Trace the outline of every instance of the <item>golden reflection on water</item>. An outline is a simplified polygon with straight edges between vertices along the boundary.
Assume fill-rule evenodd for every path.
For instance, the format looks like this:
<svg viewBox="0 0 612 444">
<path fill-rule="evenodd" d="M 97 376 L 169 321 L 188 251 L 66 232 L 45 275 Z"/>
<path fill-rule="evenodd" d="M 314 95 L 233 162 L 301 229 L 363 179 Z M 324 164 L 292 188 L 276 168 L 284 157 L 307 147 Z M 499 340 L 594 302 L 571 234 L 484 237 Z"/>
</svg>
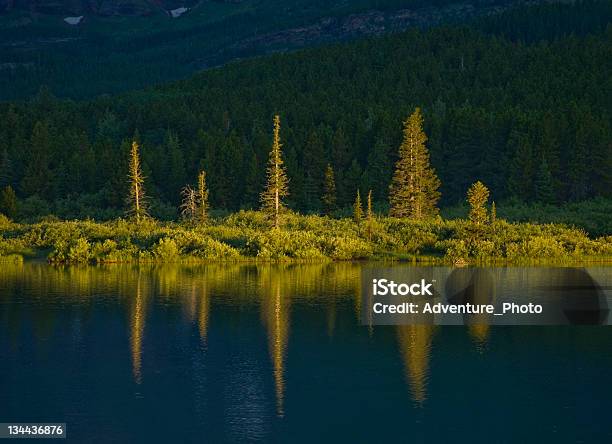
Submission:
<svg viewBox="0 0 612 444">
<path fill-rule="evenodd" d="M 398 340 L 402 359 L 404 363 L 406 378 L 409 384 L 414 401 L 418 403 L 423 403 L 427 397 L 427 382 L 428 378 L 432 339 L 435 331 L 435 326 L 429 325 L 403 325 L 397 326 Z"/>
<path fill-rule="evenodd" d="M 0 302 L 7 308 L 0 313 L 1 324 L 11 333 L 11 337 L 18 338 L 21 327 L 19 320 L 29 315 L 36 338 L 50 338 L 58 326 L 56 319 L 59 310 L 39 309 L 27 314 L 18 304 L 7 304 L 13 295 L 26 290 L 43 309 L 47 303 L 70 303 L 78 317 L 88 323 L 87 316 L 81 316 L 94 305 L 95 298 L 102 297 L 124 306 L 129 316 L 128 333 L 133 379 L 136 384 L 142 384 L 143 377 L 143 346 L 145 342 L 147 309 L 152 302 L 182 307 L 185 321 L 193 325 L 203 344 L 207 343 L 210 327 L 211 308 L 214 303 L 238 306 L 259 306 L 262 324 L 267 336 L 269 357 L 272 365 L 277 417 L 285 417 L 287 372 L 286 365 L 291 324 L 291 305 L 311 304 L 323 317 L 328 336 L 333 338 L 343 314 L 353 305 L 355 320 L 359 319 L 361 307 L 361 265 L 348 263 L 302 265 L 236 264 L 146 266 L 130 265 L 79 267 L 52 267 L 45 264 L 16 264 L 2 264 L 0 275 Z M 421 404 L 426 400 L 432 347 L 436 329 L 429 325 L 408 325 L 396 327 L 399 355 L 403 361 L 407 383 L 414 401 Z M 457 282 L 470 288 L 472 298 L 479 300 L 484 293 L 491 290 L 489 277 L 485 275 L 471 277 L 458 273 Z M 490 334 L 487 318 L 472 319 L 469 333 L 480 347 L 486 342 Z M 372 342 L 376 340 L 372 325 L 356 328 L 355 335 L 364 329 L 369 330 Z M 149 349 L 154 350 L 156 344 L 149 344 Z"/>
<path fill-rule="evenodd" d="M 289 303 L 291 298 L 283 296 L 287 293 L 281 290 L 282 284 L 281 273 L 277 273 L 270 269 L 263 269 L 261 281 L 263 291 L 261 301 L 262 318 L 268 333 L 268 342 L 269 350 L 273 366 L 273 372 L 275 389 L 277 417 L 284 417 L 284 403 L 285 389 L 284 362 L 289 335 L 290 321 L 289 312 L 290 308 Z"/>
<path fill-rule="evenodd" d="M 146 297 L 143 293 L 143 280 L 139 270 L 136 285 L 135 294 L 130 323 L 130 346 L 132 358 L 133 375 L 136 383 L 141 385 L 142 379 L 142 345 L 144 333 L 146 312 Z"/>
</svg>

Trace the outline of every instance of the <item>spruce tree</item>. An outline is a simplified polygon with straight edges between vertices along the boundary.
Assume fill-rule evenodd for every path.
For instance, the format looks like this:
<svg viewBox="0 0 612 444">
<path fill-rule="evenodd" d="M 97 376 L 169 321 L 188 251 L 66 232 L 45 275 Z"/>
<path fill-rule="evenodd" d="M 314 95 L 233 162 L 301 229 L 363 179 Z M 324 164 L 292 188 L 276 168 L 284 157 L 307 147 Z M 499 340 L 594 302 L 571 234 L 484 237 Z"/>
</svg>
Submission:
<svg viewBox="0 0 612 444">
<path fill-rule="evenodd" d="M 205 223 L 208 219 L 209 202 L 208 198 L 209 194 L 206 182 L 206 171 L 200 171 L 198 178 L 198 185 L 196 195 L 196 203 L 197 217 L 201 223 Z"/>
<path fill-rule="evenodd" d="M 386 199 L 388 186 L 391 179 L 392 171 L 393 166 L 391 162 L 389 152 L 390 150 L 388 144 L 384 141 L 379 139 L 370 151 L 367 158 L 367 165 L 364 174 L 368 187 L 373 190 L 373 197 L 379 200 Z"/>
<path fill-rule="evenodd" d="M 13 184 L 13 166 L 7 149 L 5 148 L 2 153 L 0 160 L 0 188 L 3 188 Z"/>
<path fill-rule="evenodd" d="M 491 207 L 491 212 L 490 219 L 491 223 L 495 223 L 497 219 L 496 206 L 495 201 L 493 201 Z"/>
<path fill-rule="evenodd" d="M 555 199 L 553 178 L 547 162 L 545 158 L 543 158 L 539 166 L 534 182 L 535 201 L 542 203 L 547 204 L 553 203 Z"/>
<path fill-rule="evenodd" d="M 487 223 L 488 219 L 486 204 L 487 204 L 489 196 L 489 191 L 486 186 L 479 181 L 478 181 L 470 187 L 467 193 L 467 200 L 470 206 L 469 217 L 470 221 L 476 225 L 483 225 Z"/>
<path fill-rule="evenodd" d="M 324 214 L 330 216 L 336 208 L 336 188 L 333 167 L 328 163 L 325 172 L 324 190 L 324 194 L 322 200 L 324 207 Z"/>
<path fill-rule="evenodd" d="M 589 196 L 591 185 L 591 175 L 593 167 L 589 159 L 589 148 L 591 140 L 590 127 L 582 123 L 576 130 L 576 139 L 568 160 L 569 198 L 574 201 L 578 201 L 583 200 Z"/>
<path fill-rule="evenodd" d="M 351 164 L 351 146 L 342 126 L 338 126 L 331 138 L 331 156 L 335 173 L 338 206 L 342 207 L 350 205 L 354 188 L 347 186 L 346 180 L 347 172 Z"/>
<path fill-rule="evenodd" d="M 245 193 L 243 203 L 247 208 L 252 208 L 256 207 L 259 197 L 259 191 L 261 188 L 261 179 L 263 176 L 259 170 L 259 164 L 256 153 L 252 152 L 249 158 L 250 159 L 247 165 L 245 181 Z"/>
<path fill-rule="evenodd" d="M 345 173 L 344 178 L 344 185 L 351 193 L 358 188 L 362 188 L 362 182 L 361 184 L 362 174 L 362 169 L 357 159 L 353 159 L 349 168 Z"/>
<path fill-rule="evenodd" d="M 404 122 L 403 141 L 399 149 L 399 157 L 390 187 L 389 197 L 391 208 L 390 213 L 391 217 L 410 217 L 416 219 L 420 219 L 438 214 L 437 203 L 440 197 L 439 188 L 440 182 L 430 164 L 428 151 L 425 145 L 427 138 L 423 130 L 423 120 L 420 108 L 416 108 L 413 114 Z"/>
<path fill-rule="evenodd" d="M 280 224 L 280 212 L 284 209 L 283 198 L 288 196 L 288 180 L 282 158 L 280 135 L 280 116 L 274 115 L 273 138 L 273 142 L 269 157 L 267 172 L 267 182 L 265 190 L 261 195 L 262 211 L 264 211 L 268 217 L 273 218 L 275 228 L 279 228 Z"/>
<path fill-rule="evenodd" d="M 18 206 L 16 194 L 11 186 L 7 185 L 0 194 L 0 213 L 4 214 L 8 217 L 12 219 L 16 218 Z"/>
<path fill-rule="evenodd" d="M 302 152 L 302 162 L 304 174 L 304 185 L 302 193 L 303 197 L 303 209 L 307 211 L 320 210 L 320 198 L 324 187 L 325 175 L 325 151 L 323 142 L 316 131 L 312 130 L 308 136 Z"/>
<path fill-rule="evenodd" d="M 511 162 L 509 170 L 510 176 L 508 182 L 508 190 L 510 194 L 524 201 L 528 200 L 532 197 L 534 170 L 534 164 L 532 144 L 528 135 L 522 132 L 514 131 L 510 135 L 509 147 L 514 150 L 514 156 Z"/>
<path fill-rule="evenodd" d="M 183 152 L 181 148 L 178 136 L 170 132 L 166 134 L 166 143 L 167 158 L 169 162 L 168 176 L 167 179 L 168 183 L 166 188 L 170 191 L 171 200 L 176 204 L 176 194 L 181 188 L 186 181 L 185 165 Z"/>
<path fill-rule="evenodd" d="M 367 223 L 367 230 L 368 240 L 371 241 L 372 233 L 373 218 L 372 199 L 372 190 L 369 190 L 367 200 L 367 211 L 366 215 Z"/>
<path fill-rule="evenodd" d="M 357 192 L 356 197 L 353 208 L 354 221 L 358 224 L 361 222 L 363 214 L 362 202 L 361 201 L 360 192 L 358 188 Z"/>
<path fill-rule="evenodd" d="M 135 218 L 137 223 L 148 216 L 148 208 L 144 185 L 145 178 L 142 172 L 140 159 L 139 146 L 137 142 L 133 141 L 131 146 L 129 164 L 129 172 L 128 176 L 130 185 L 127 201 L 128 201 L 128 205 L 127 214 Z"/>
<path fill-rule="evenodd" d="M 49 166 L 51 149 L 52 151 L 50 130 L 48 123 L 37 122 L 33 129 L 30 141 L 30 152 L 26 163 L 24 175 L 21 184 L 21 189 L 26 196 L 37 195 L 42 198 L 46 198 L 50 197 L 51 183 L 51 172 Z"/>
</svg>

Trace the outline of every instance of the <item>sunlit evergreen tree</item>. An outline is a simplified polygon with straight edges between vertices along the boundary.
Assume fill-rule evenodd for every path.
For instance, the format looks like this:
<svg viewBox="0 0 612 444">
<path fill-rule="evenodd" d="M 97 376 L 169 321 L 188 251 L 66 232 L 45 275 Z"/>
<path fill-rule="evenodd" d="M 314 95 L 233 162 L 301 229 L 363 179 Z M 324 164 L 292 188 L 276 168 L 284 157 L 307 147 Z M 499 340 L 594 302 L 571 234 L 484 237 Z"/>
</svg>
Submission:
<svg viewBox="0 0 612 444">
<path fill-rule="evenodd" d="M 336 188 L 333 167 L 329 164 L 328 164 L 325 171 L 324 192 L 322 199 L 324 210 L 324 215 L 331 215 L 336 208 Z"/>
<path fill-rule="evenodd" d="M 486 208 L 489 196 L 489 191 L 486 186 L 479 181 L 478 181 L 470 187 L 467 193 L 467 200 L 470 206 L 469 217 L 470 221 L 476 225 L 482 225 L 486 224 L 488 220 L 487 207 Z"/>
<path fill-rule="evenodd" d="M 373 219 L 372 198 L 372 191 L 371 189 L 368 193 L 367 200 L 366 221 L 367 219 L 367 230 L 368 240 L 371 240 L 372 235 L 373 223 Z"/>
<path fill-rule="evenodd" d="M 268 216 L 274 220 L 274 228 L 280 227 L 280 214 L 284 207 L 283 198 L 288 196 L 288 180 L 285 169 L 281 151 L 282 145 L 280 141 L 280 117 L 275 114 L 273 129 L 273 142 L 269 157 L 267 172 L 267 182 L 265 190 L 261 195 L 262 209 Z"/>
<path fill-rule="evenodd" d="M 196 193 L 196 205 L 197 217 L 202 224 L 208 220 L 209 202 L 209 194 L 206 182 L 206 171 L 200 171 L 198 178 L 198 185 Z"/>
<path fill-rule="evenodd" d="M 354 221 L 358 224 L 361 222 L 363 214 L 363 209 L 359 190 L 357 190 L 357 192 L 355 200 L 353 207 L 353 213 Z"/>
<path fill-rule="evenodd" d="M 399 157 L 390 188 L 389 198 L 391 207 L 390 212 L 391 217 L 407 217 L 418 219 L 434 215 L 438 213 L 437 203 L 440 197 L 439 188 L 440 182 L 429 162 L 429 154 L 425 144 L 427 138 L 423 130 L 423 119 L 420 108 L 416 108 L 413 114 L 404 122 L 403 141 L 399 149 Z"/>
<path fill-rule="evenodd" d="M 148 209 L 147 200 L 144 188 L 144 184 L 145 178 L 142 173 L 140 159 L 139 146 L 137 142 L 133 141 L 131 146 L 129 164 L 129 173 L 128 175 L 130 186 L 128 198 L 128 208 L 127 213 L 135 218 L 137 222 L 148 216 Z"/>
</svg>

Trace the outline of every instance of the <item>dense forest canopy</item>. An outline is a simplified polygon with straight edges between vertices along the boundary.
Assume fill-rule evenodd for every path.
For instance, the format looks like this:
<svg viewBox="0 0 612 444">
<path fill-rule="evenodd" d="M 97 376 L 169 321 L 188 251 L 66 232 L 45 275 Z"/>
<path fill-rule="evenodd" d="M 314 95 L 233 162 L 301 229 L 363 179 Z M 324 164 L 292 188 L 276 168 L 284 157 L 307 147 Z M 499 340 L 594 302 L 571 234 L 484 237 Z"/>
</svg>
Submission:
<svg viewBox="0 0 612 444">
<path fill-rule="evenodd" d="M 211 207 L 231 210 L 257 206 L 264 183 L 266 161 L 271 144 L 272 116 L 279 113 L 283 123 L 281 134 L 289 184 L 288 205 L 303 212 L 320 211 L 327 163 L 334 169 L 338 206 L 351 206 L 358 188 L 365 197 L 371 188 L 375 202 L 385 202 L 402 134 L 402 122 L 418 107 L 422 108 L 431 161 L 441 182 L 442 205 L 463 201 L 467 188 L 478 179 L 487 185 L 494 200 L 514 199 L 547 203 L 583 200 L 597 196 L 609 197 L 612 189 L 612 136 L 611 119 L 612 28 L 601 26 L 603 16 L 609 21 L 610 2 L 590 2 L 587 9 L 583 4 L 563 6 L 565 13 L 560 14 L 558 5 L 515 11 L 468 26 L 451 26 L 323 47 L 236 63 L 204 72 L 189 80 L 114 97 L 108 96 L 81 102 L 58 100 L 43 89 L 33 100 L 0 105 L 0 187 L 11 185 L 18 193 L 22 218 L 52 212 L 65 217 L 89 216 L 103 218 L 121 214 L 127 190 L 127 160 L 132 138 L 141 145 L 146 188 L 153 199 L 153 213 L 160 216 L 175 217 L 181 190 L 188 183 L 195 184 L 199 170 L 207 171 Z"/>
<path fill-rule="evenodd" d="M 0 1 L 0 100 L 25 98 L 36 94 L 40 85 L 45 84 L 57 96 L 81 99 L 107 93 L 117 93 L 187 77 L 200 70 L 237 59 L 384 33 L 401 31 L 413 26 L 427 27 L 443 23 L 463 22 L 479 16 L 497 13 L 523 0 L 244 0 L 183 2 L 179 5 L 191 8 L 175 20 L 165 8 L 171 9 L 174 1 L 132 0 L 128 1 L 108 0 L 98 2 L 73 0 L 67 1 Z M 83 16 L 83 20 L 75 27 L 63 21 L 66 16 Z"/>
</svg>

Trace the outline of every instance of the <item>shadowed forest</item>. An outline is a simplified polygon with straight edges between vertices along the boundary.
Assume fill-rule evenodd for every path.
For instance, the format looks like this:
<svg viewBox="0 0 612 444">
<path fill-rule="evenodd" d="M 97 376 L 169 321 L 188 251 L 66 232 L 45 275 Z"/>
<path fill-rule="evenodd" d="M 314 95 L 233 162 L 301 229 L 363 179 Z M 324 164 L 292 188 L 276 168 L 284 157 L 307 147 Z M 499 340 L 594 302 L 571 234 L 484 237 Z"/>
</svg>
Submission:
<svg viewBox="0 0 612 444">
<path fill-rule="evenodd" d="M 391 255 L 395 257 L 500 258 L 576 257 L 609 255 L 612 166 L 610 107 L 611 37 L 609 1 L 573 4 L 525 7 L 463 25 L 438 27 L 239 62 L 204 72 L 188 80 L 119 95 L 76 101 L 57 98 L 44 88 L 32 100 L 0 103 L 0 211 L 9 217 L 3 222 L 2 255 L 47 253 L 57 261 L 88 261 L 170 257 L 239 258 L 352 259 Z M 420 107 L 426 169 L 412 172 L 413 177 L 426 177 L 433 170 L 432 213 L 394 211 L 393 188 L 407 136 L 401 125 Z M 280 194 L 287 240 L 270 232 L 269 202 L 262 201 L 262 191 L 270 191 L 271 117 L 280 115 L 284 182 Z M 147 218 L 129 229 L 129 222 L 117 221 L 133 204 L 132 160 L 134 143 L 138 146 L 138 179 L 146 192 Z M 198 224 L 184 216 L 194 212 L 199 177 L 205 171 L 207 223 Z M 165 231 L 201 232 L 202 239 L 186 241 Z M 487 195 L 475 201 L 465 194 L 476 184 L 483 185 Z M 64 236 L 58 219 L 90 219 L 75 223 Z M 482 224 L 475 220 L 478 207 L 485 211 Z M 82 259 L 70 259 L 72 252 L 85 249 Z M 100 250 L 107 240 L 117 244 Z"/>
</svg>

